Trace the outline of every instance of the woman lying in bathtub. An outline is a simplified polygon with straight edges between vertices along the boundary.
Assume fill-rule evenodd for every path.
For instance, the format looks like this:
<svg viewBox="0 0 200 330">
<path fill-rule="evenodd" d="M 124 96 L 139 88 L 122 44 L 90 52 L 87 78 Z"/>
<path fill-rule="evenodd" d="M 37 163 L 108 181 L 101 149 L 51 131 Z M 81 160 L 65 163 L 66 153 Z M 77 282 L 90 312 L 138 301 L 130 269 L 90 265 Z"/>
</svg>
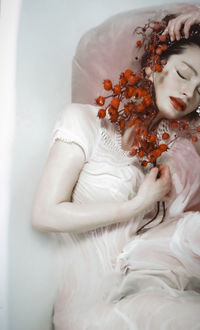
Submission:
<svg viewBox="0 0 200 330">
<path fill-rule="evenodd" d="M 130 152 L 136 144 L 135 139 L 135 127 L 125 123 L 125 128 L 121 131 L 117 122 L 111 121 L 109 115 L 99 120 L 99 106 L 76 104 L 68 105 L 61 114 L 56 123 L 51 147 L 38 189 L 33 210 L 33 227 L 38 231 L 55 232 L 63 246 L 61 277 L 54 309 L 54 326 L 56 330 L 135 329 L 143 330 L 178 329 L 183 330 L 200 329 L 200 163 L 198 138 L 187 139 L 187 134 L 173 129 L 171 122 L 184 119 L 186 124 L 194 128 L 199 117 L 197 110 L 200 104 L 200 8 L 196 10 L 170 19 L 165 28 L 161 31 L 163 35 L 168 36 L 168 49 L 162 52 L 162 70 L 152 66 L 150 55 L 142 58 L 142 66 L 143 78 L 151 81 L 155 92 L 155 105 L 157 112 L 151 123 L 151 129 L 155 129 L 162 143 L 163 133 L 170 135 L 171 147 L 160 158 L 161 167 L 154 167 L 146 175 L 138 155 L 133 157 Z M 160 214 L 144 231 L 140 230 L 153 216 L 158 201 L 165 201 L 166 209 L 164 221 L 160 224 Z"/>
</svg>

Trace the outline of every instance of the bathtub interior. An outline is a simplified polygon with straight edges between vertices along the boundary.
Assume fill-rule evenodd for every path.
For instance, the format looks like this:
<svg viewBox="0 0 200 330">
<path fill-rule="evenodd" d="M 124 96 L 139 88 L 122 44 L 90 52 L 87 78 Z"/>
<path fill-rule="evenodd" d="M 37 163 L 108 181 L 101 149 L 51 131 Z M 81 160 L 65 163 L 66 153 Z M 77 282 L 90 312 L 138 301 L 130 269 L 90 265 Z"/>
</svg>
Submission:
<svg viewBox="0 0 200 330">
<path fill-rule="evenodd" d="M 16 89 L 15 120 L 15 126 L 13 131 L 12 154 L 11 168 L 8 225 L 8 244 L 7 260 L 8 266 L 7 291 L 7 311 L 5 315 L 8 322 L 7 326 L 2 330 L 52 330 L 51 318 L 58 279 L 58 249 L 55 235 L 34 231 L 31 226 L 31 214 L 33 199 L 43 167 L 47 158 L 52 129 L 58 113 L 66 103 L 71 103 L 71 88 L 72 60 L 77 44 L 83 33 L 96 26 L 112 15 L 125 11 L 150 5 L 148 1 L 134 0 L 125 0 L 122 5 L 121 0 L 92 0 L 75 0 L 71 2 L 64 0 L 50 0 L 46 1 L 34 0 L 27 1 L 23 0 L 21 6 L 17 44 L 16 69 Z M 152 1 L 151 5 L 168 4 L 174 1 Z"/>
</svg>

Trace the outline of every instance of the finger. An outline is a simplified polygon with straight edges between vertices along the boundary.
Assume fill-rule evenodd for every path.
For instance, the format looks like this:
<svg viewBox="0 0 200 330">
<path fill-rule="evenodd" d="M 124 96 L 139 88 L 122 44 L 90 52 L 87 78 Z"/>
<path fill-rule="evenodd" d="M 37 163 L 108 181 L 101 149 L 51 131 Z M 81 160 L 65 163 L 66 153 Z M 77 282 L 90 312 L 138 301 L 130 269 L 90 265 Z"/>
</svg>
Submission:
<svg viewBox="0 0 200 330">
<path fill-rule="evenodd" d="M 169 32 L 168 27 L 166 27 L 162 34 L 163 35 L 167 35 Z"/>
<path fill-rule="evenodd" d="M 189 33 L 190 29 L 194 22 L 194 19 L 190 18 L 192 19 L 188 19 L 185 24 L 184 27 L 184 35 L 186 39 L 189 38 Z"/>
<path fill-rule="evenodd" d="M 159 169 L 157 168 L 159 167 L 154 167 L 150 170 L 149 174 L 149 178 L 154 179 L 155 180 L 158 174 Z"/>
<path fill-rule="evenodd" d="M 184 23 L 184 20 L 179 20 L 175 23 L 174 28 L 174 30 L 175 36 L 177 40 L 180 40 L 181 36 L 180 32 L 181 28 Z"/>
<path fill-rule="evenodd" d="M 171 41 L 174 41 L 175 40 L 174 27 L 175 21 L 173 20 L 171 20 L 168 25 L 169 34 Z"/>
<path fill-rule="evenodd" d="M 159 167 L 160 174 L 160 178 L 163 179 L 167 179 L 165 180 L 169 181 L 171 176 L 169 167 L 167 165 L 161 164 Z"/>
</svg>

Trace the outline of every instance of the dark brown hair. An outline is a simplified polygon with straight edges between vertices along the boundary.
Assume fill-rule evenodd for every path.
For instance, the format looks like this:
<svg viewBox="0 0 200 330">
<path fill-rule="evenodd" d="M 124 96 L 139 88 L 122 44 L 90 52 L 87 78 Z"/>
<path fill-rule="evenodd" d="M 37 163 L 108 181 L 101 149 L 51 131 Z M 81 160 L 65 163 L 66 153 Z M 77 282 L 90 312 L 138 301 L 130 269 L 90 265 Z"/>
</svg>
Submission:
<svg viewBox="0 0 200 330">
<path fill-rule="evenodd" d="M 165 44 L 167 44 L 167 48 L 160 56 L 161 64 L 163 61 L 167 62 L 168 58 L 172 55 L 179 54 L 183 53 L 187 46 L 196 46 L 200 47 L 200 24 L 195 24 L 190 27 L 189 36 L 186 40 L 184 33 L 184 26 L 181 27 L 180 32 L 181 37 L 180 40 L 171 41 L 169 35 L 166 36 Z M 141 69 L 144 73 L 145 68 L 148 66 L 151 61 L 152 53 L 149 49 L 151 43 L 156 48 L 158 45 L 158 39 L 155 38 L 154 35 L 156 32 L 152 31 L 148 39 L 149 40 L 145 47 L 145 51 L 140 60 Z M 177 17 L 177 14 L 171 14 L 164 17 L 160 23 L 161 27 L 159 31 L 159 36 L 164 32 L 165 28 L 168 24 L 169 21 Z M 198 112 L 194 111 L 187 116 L 188 119 L 191 120 L 199 118 Z M 151 21 L 147 24 L 148 28 L 152 23 Z M 155 92 L 154 95 L 155 98 Z"/>
</svg>

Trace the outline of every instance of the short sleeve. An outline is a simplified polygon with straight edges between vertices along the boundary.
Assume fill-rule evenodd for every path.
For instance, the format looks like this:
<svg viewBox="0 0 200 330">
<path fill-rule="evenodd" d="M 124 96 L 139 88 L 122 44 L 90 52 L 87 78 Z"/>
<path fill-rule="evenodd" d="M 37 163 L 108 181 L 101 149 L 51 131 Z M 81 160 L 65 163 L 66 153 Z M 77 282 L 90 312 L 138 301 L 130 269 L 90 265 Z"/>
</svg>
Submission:
<svg viewBox="0 0 200 330">
<path fill-rule="evenodd" d="M 85 157 L 85 161 L 87 162 L 91 156 L 100 133 L 100 120 L 97 116 L 98 107 L 87 104 L 79 104 L 75 103 L 66 106 L 61 112 L 58 117 L 55 124 L 53 129 L 50 143 L 49 148 L 50 149 L 56 140 L 60 140 L 64 142 L 70 143 L 74 143 L 80 146 L 84 153 Z"/>
</svg>

